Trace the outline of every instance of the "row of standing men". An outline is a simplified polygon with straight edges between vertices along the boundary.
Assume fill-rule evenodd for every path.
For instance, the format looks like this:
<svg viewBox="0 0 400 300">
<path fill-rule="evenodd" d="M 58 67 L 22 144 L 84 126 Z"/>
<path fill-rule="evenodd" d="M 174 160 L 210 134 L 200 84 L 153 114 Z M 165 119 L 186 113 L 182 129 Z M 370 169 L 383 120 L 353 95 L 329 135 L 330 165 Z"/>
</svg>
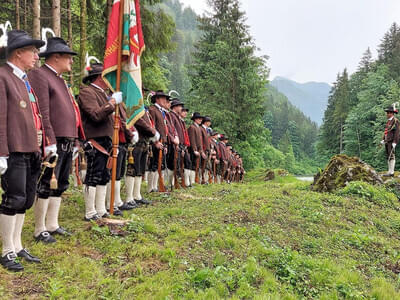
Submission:
<svg viewBox="0 0 400 300">
<path fill-rule="evenodd" d="M 86 173 L 84 177 L 85 219 L 89 221 L 109 216 L 107 209 L 107 186 L 111 178 L 109 165 L 114 123 L 114 112 L 117 105 L 121 111 L 117 168 L 117 175 L 114 214 L 119 215 L 120 211 L 132 209 L 141 204 L 150 204 L 141 194 L 142 178 L 147 177 L 148 192 L 163 191 L 167 188 L 189 187 L 196 183 L 243 181 L 244 172 L 240 155 L 227 144 L 228 138 L 210 130 L 211 119 L 194 112 L 192 116 L 193 124 L 187 129 L 184 122 L 188 112 L 183 103 L 160 90 L 152 94 L 152 104 L 130 129 L 126 125 L 127 113 L 122 102 L 122 92 L 110 93 L 101 75 L 103 67 L 100 63 L 92 64 L 83 82 L 77 101 L 62 74 L 72 71 L 73 56 L 77 54 L 72 51 L 64 40 L 58 37 L 48 38 L 46 50 L 38 52 L 45 42 L 33 39 L 24 31 L 12 30 L 7 33 L 8 45 L 0 50 L 0 54 L 5 54 L 7 61 L 0 69 L 0 161 L 1 186 L 3 191 L 0 207 L 0 232 L 2 243 L 1 265 L 8 270 L 20 271 L 24 268 L 18 257 L 28 262 L 41 263 L 40 259 L 23 247 L 21 237 L 26 211 L 33 206 L 35 222 L 34 237 L 37 242 L 52 243 L 56 241 L 55 236 L 70 236 L 69 232 L 59 225 L 59 214 L 63 193 L 69 188 L 69 178 L 74 160 L 83 151 L 82 160 L 86 162 Z M 127 189 L 127 197 L 122 201 L 120 195 L 120 183 L 124 176 Z M 40 56 L 45 59 L 41 67 L 34 68 Z"/>
</svg>

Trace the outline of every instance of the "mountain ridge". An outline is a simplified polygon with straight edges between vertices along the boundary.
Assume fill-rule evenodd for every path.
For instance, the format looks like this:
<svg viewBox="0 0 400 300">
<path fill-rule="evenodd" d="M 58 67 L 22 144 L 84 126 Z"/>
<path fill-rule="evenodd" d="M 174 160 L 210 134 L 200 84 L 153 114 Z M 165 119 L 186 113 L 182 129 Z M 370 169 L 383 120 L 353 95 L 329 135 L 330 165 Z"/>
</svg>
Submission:
<svg viewBox="0 0 400 300">
<path fill-rule="evenodd" d="M 326 108 L 331 87 L 328 83 L 314 81 L 303 83 L 299 83 L 293 80 L 281 76 L 277 76 L 272 80 L 270 84 L 287 97 L 291 103 L 302 111 L 308 117 L 319 125 L 323 124 L 322 123 L 324 112 Z"/>
</svg>

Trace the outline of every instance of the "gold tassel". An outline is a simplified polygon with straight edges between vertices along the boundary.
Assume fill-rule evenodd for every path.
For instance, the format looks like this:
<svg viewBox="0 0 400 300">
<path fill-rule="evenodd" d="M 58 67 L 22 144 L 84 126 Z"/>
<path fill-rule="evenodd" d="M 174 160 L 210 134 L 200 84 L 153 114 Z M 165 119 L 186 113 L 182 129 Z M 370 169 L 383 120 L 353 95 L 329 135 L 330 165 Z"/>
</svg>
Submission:
<svg viewBox="0 0 400 300">
<path fill-rule="evenodd" d="M 50 189 L 53 190 L 57 190 L 58 188 L 58 182 L 54 172 L 54 168 L 53 170 L 52 177 L 50 181 Z"/>
<path fill-rule="evenodd" d="M 129 156 L 128 157 L 128 164 L 134 164 L 133 149 L 134 148 L 130 147 L 128 149 Z"/>
<path fill-rule="evenodd" d="M 82 155 L 82 159 L 80 165 L 80 170 L 87 170 L 87 163 L 84 155 Z"/>
</svg>

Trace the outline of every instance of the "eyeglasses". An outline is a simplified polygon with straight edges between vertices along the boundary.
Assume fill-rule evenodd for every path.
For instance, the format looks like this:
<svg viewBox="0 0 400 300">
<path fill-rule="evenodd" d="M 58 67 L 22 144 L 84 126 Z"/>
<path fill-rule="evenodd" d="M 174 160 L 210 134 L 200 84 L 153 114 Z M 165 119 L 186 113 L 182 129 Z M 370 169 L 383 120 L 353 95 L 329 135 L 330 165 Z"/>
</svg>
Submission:
<svg viewBox="0 0 400 300">
<path fill-rule="evenodd" d="M 31 47 L 25 47 L 21 49 L 25 51 L 30 51 L 34 54 L 38 54 L 41 52 L 35 47 L 29 46 Z"/>
</svg>

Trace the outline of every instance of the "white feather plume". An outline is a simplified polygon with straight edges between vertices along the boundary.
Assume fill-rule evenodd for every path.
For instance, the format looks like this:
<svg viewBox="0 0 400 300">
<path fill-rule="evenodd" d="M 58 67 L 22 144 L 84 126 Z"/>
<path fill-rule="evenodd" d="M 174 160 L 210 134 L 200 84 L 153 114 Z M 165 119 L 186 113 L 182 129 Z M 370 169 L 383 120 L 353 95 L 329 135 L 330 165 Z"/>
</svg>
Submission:
<svg viewBox="0 0 400 300">
<path fill-rule="evenodd" d="M 168 95 L 169 95 L 171 98 L 172 94 L 176 94 L 177 96 L 181 96 L 180 95 L 177 91 L 173 90 L 171 90 Z"/>
<path fill-rule="evenodd" d="M 46 51 L 47 47 L 47 34 L 50 33 L 52 37 L 55 37 L 56 35 L 52 29 L 50 28 L 42 28 L 42 29 L 41 33 L 42 39 L 45 43 L 45 45 L 40 48 L 40 52 L 42 53 Z"/>
<path fill-rule="evenodd" d="M 100 60 L 98 59 L 94 56 L 89 56 L 87 51 L 85 59 L 86 64 L 85 62 L 85 68 L 84 72 L 86 77 L 88 74 L 88 70 L 90 66 L 91 62 L 92 61 L 96 61 L 94 62 L 100 63 Z"/>
<path fill-rule="evenodd" d="M 7 47 L 8 38 L 7 35 L 7 29 L 10 28 L 8 29 L 12 30 L 12 27 L 10 21 L 6 21 L 4 24 L 0 24 L 0 29 L 2 30 L 2 34 L 0 38 L 0 48 Z"/>
<path fill-rule="evenodd" d="M 396 102 L 392 104 L 394 112 L 395 111 L 397 111 L 397 107 L 399 107 L 399 105 L 400 107 L 399 102 Z"/>
</svg>

